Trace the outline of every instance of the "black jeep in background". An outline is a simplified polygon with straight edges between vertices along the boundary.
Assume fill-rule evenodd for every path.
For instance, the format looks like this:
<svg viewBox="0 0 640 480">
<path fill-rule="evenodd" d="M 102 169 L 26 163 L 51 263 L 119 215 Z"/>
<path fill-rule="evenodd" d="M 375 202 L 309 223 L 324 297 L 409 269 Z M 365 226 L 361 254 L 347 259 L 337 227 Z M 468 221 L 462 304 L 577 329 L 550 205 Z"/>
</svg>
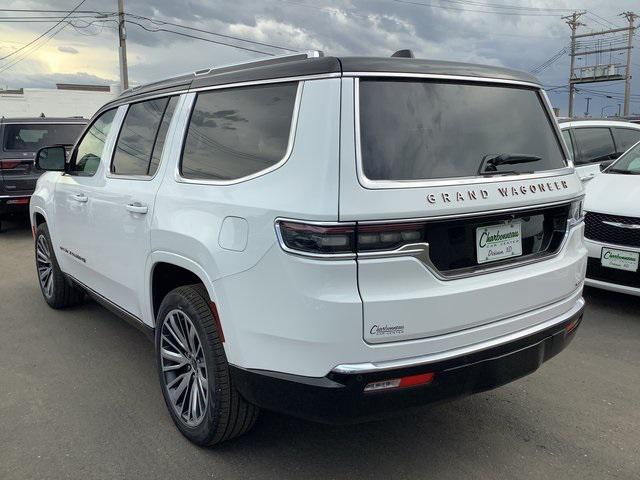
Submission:
<svg viewBox="0 0 640 480">
<path fill-rule="evenodd" d="M 36 152 L 43 146 L 54 145 L 73 145 L 88 122 L 85 118 L 40 118 L 18 118 L 10 119 L 0 118 L 0 231 L 1 221 L 9 215 L 28 212 L 29 199 L 35 188 L 37 179 L 42 172 L 35 169 L 34 161 Z"/>
</svg>

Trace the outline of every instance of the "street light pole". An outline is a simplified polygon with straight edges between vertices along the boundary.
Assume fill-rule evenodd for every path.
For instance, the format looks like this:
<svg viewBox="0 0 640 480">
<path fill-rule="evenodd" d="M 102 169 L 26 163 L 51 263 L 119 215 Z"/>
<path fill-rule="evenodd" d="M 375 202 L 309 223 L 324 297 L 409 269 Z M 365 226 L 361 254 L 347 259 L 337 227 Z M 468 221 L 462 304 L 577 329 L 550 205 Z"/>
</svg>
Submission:
<svg viewBox="0 0 640 480">
<path fill-rule="evenodd" d="M 124 0 L 118 0 L 118 25 L 119 47 L 119 61 L 120 73 L 121 87 L 123 91 L 129 88 L 126 43 L 125 16 L 124 7 Z"/>
<path fill-rule="evenodd" d="M 587 97 L 585 98 L 586 102 L 586 108 L 585 117 L 588 117 L 589 115 L 589 110 L 590 100 L 593 98 L 591 97 Z"/>
</svg>

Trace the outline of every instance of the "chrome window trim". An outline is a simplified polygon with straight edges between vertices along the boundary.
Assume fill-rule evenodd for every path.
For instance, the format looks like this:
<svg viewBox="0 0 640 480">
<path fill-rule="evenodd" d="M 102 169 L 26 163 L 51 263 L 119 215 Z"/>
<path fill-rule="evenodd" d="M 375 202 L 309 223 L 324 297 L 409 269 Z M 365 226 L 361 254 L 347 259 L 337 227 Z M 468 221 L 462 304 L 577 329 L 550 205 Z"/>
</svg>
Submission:
<svg viewBox="0 0 640 480">
<path fill-rule="evenodd" d="M 363 188 L 375 190 L 380 189 L 394 189 L 451 186 L 478 184 L 486 184 L 500 182 L 539 179 L 556 176 L 574 174 L 573 164 L 570 160 L 559 129 L 545 93 L 538 84 L 525 82 L 489 78 L 431 74 L 416 74 L 359 72 L 346 74 L 344 76 L 354 76 L 354 113 L 356 168 L 358 181 Z M 553 129 L 566 166 L 561 168 L 537 172 L 530 174 L 502 175 L 487 177 L 472 176 L 464 177 L 454 177 L 434 179 L 402 180 L 372 180 L 366 177 L 363 166 L 361 146 L 360 105 L 360 76 L 369 77 L 419 78 L 467 81 L 481 83 L 494 83 L 505 85 L 527 86 L 536 88 L 545 112 Z"/>
<path fill-rule="evenodd" d="M 342 75 L 338 72 L 333 72 L 333 73 L 299 76 L 274 78 L 268 79 L 231 83 L 199 87 L 195 88 L 190 88 L 188 92 L 199 92 L 203 91 L 224 89 L 231 88 L 237 88 L 249 86 L 253 86 L 266 84 L 300 82 L 301 83 L 306 81 L 331 78 L 338 78 Z"/>
<path fill-rule="evenodd" d="M 44 125 L 42 126 L 51 125 L 87 125 L 90 121 L 90 119 L 83 119 L 86 121 L 61 121 L 53 122 L 55 121 L 49 122 L 31 122 L 19 121 L 21 122 L 13 121 L 8 121 L 0 122 L 0 126 L 21 125 Z"/>
<path fill-rule="evenodd" d="M 567 312 L 527 328 L 502 336 L 471 345 L 445 351 L 414 357 L 376 362 L 369 362 L 350 364 L 341 364 L 334 367 L 331 372 L 343 374 L 359 374 L 379 372 L 402 368 L 425 365 L 448 360 L 479 352 L 524 338 L 565 322 L 578 313 L 584 308 L 585 301 L 581 296 Z M 560 303 L 567 299 L 559 301 L 546 306 L 548 307 Z M 389 344 L 382 344 L 371 348 L 385 347 Z M 412 342 L 417 342 L 424 339 L 417 339 Z M 567 298 L 575 295 L 575 291 Z M 478 329 L 487 326 L 482 325 Z M 502 320 L 507 320 L 511 317 Z"/>
<path fill-rule="evenodd" d="M 287 246 L 284 241 L 280 227 L 280 222 L 287 222 L 304 224 L 308 225 L 329 226 L 355 226 L 357 222 L 343 222 L 321 221 L 310 221 L 281 217 L 277 217 L 274 222 L 275 231 L 278 242 L 284 252 L 301 257 L 319 260 L 355 260 L 357 256 L 355 253 L 333 254 L 317 254 L 293 249 Z"/>
<path fill-rule="evenodd" d="M 199 89 L 193 91 L 193 101 L 189 107 L 189 118 L 184 128 L 180 148 L 180 155 L 177 162 L 174 174 L 174 178 L 176 182 L 190 184 L 211 185 L 224 186 L 242 183 L 267 174 L 283 166 L 289 159 L 292 153 L 295 142 L 295 138 L 304 83 L 303 81 L 298 81 L 296 96 L 293 109 L 287 147 L 283 156 L 280 160 L 269 167 L 249 175 L 231 180 L 190 179 L 183 177 L 180 171 L 184 152 L 184 144 L 187 138 L 190 120 L 191 115 L 196 104 L 196 93 L 200 91 L 216 90 L 220 88 L 213 88 Z M 290 83 L 292 80 L 277 82 L 278 83 Z M 262 82 L 259 84 L 268 83 L 274 83 L 276 82 Z M 226 85 L 222 88 L 233 88 Z"/>
</svg>

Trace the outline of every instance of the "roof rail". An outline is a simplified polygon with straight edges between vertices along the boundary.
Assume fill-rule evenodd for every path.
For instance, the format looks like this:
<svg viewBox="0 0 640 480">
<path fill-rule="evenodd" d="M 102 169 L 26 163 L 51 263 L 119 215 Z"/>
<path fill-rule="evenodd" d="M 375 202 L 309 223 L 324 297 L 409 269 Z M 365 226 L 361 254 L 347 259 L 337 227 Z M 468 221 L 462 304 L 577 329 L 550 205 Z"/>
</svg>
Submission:
<svg viewBox="0 0 640 480">
<path fill-rule="evenodd" d="M 317 50 L 311 50 L 303 52 L 279 55 L 264 59 L 254 60 L 222 65 L 196 71 L 193 75 L 197 76 L 233 68 L 238 67 L 242 67 L 249 68 L 258 66 L 275 64 L 306 59 L 324 57 L 324 52 Z"/>
<path fill-rule="evenodd" d="M 241 67 L 246 68 L 259 67 L 259 66 L 275 64 L 302 60 L 310 58 L 319 58 L 324 56 L 324 52 L 317 50 L 308 50 L 310 51 L 275 56 L 264 59 L 254 60 L 223 65 L 203 69 L 192 72 L 188 72 L 163 79 L 155 82 L 151 82 L 134 86 L 123 91 L 120 96 L 134 92 L 144 87 L 152 86 L 157 83 L 163 83 L 173 79 L 178 79 L 182 77 L 187 77 L 191 76 L 195 77 L 211 73 L 222 72 L 229 70 L 235 70 Z"/>
</svg>

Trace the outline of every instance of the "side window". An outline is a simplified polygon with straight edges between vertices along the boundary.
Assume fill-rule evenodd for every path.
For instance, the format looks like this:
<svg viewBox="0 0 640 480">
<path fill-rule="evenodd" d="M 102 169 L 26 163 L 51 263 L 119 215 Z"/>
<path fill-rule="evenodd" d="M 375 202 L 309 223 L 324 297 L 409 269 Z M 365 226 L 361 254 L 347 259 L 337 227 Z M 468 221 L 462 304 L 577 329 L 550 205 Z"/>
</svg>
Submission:
<svg viewBox="0 0 640 480">
<path fill-rule="evenodd" d="M 612 128 L 616 146 L 617 153 L 623 153 L 640 140 L 640 130 L 636 130 L 627 128 Z"/>
<path fill-rule="evenodd" d="M 68 169 L 68 173 L 73 175 L 90 176 L 94 175 L 98 168 L 104 151 L 105 142 L 111 128 L 117 109 L 112 109 L 103 113 L 98 117 L 87 131 L 80 142 L 71 159 Z"/>
<path fill-rule="evenodd" d="M 130 105 L 117 139 L 110 171 L 116 175 L 152 176 L 158 168 L 161 153 L 169 123 L 177 102 L 177 97 L 143 101 Z"/>
<path fill-rule="evenodd" d="M 576 143 L 580 154 L 575 164 L 583 164 L 608 160 L 615 157 L 615 149 L 612 136 L 609 128 L 601 127 L 595 127 L 591 128 L 576 128 L 573 132 Z"/>
<path fill-rule="evenodd" d="M 570 133 L 570 130 L 566 129 L 568 130 L 562 130 L 562 136 L 565 143 L 566 144 L 570 159 L 574 161 L 574 152 L 573 145 Z"/>
<path fill-rule="evenodd" d="M 187 131 L 181 165 L 181 176 L 190 179 L 201 179 L 226 181 L 242 178 L 264 170 L 280 162 L 285 156 L 288 145 L 298 84 L 293 82 L 217 90 L 200 93 L 197 97 Z"/>
</svg>

